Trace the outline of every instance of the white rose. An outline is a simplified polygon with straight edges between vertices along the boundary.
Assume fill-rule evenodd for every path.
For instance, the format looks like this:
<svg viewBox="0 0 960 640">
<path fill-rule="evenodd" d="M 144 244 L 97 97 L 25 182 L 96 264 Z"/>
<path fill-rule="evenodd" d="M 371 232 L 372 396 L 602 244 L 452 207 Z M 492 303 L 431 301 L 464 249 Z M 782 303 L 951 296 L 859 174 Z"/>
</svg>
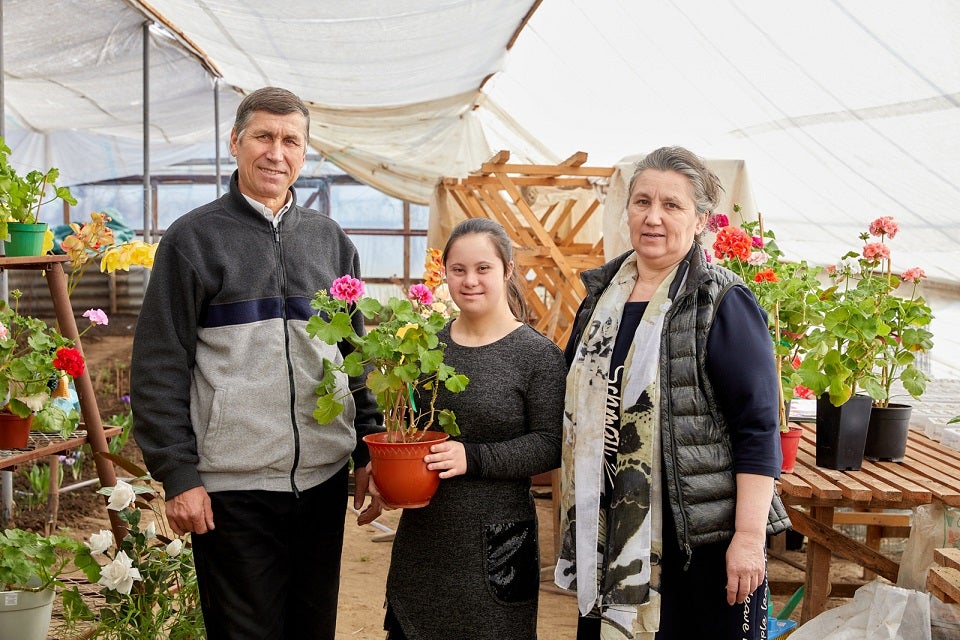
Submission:
<svg viewBox="0 0 960 640">
<path fill-rule="evenodd" d="M 144 531 L 144 535 L 147 540 L 152 539 L 156 537 L 156 527 L 154 522 L 150 522 Z"/>
<path fill-rule="evenodd" d="M 182 540 L 178 539 L 174 539 L 166 546 L 166 550 L 167 554 L 171 557 L 177 557 L 181 552 L 183 548 L 183 544 Z"/>
<path fill-rule="evenodd" d="M 132 559 L 128 557 L 124 551 L 119 551 L 113 561 L 107 565 L 101 567 L 101 576 L 97 584 L 113 589 L 122 594 L 129 594 L 131 590 L 133 582 L 141 580 L 141 576 L 138 569 L 132 567 Z"/>
<path fill-rule="evenodd" d="M 98 534 L 91 535 L 89 542 L 85 543 L 93 555 L 102 554 L 113 545 L 113 535 L 111 531 L 105 530 L 101 530 Z"/>
<path fill-rule="evenodd" d="M 136 495 L 132 486 L 122 480 L 118 480 L 110 495 L 108 503 L 108 509 L 120 511 L 132 505 L 135 500 Z"/>
</svg>

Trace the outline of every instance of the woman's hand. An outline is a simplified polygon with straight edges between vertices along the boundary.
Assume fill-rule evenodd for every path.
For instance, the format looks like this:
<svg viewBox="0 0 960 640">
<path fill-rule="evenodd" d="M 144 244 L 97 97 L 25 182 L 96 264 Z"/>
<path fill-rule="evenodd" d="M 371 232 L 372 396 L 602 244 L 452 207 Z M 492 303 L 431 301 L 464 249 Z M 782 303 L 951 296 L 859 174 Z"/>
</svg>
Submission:
<svg viewBox="0 0 960 640">
<path fill-rule="evenodd" d="M 736 532 L 731 541 L 726 553 L 726 564 L 727 576 L 726 595 L 728 604 L 732 606 L 735 602 L 742 604 L 747 597 L 760 586 L 765 576 L 766 570 L 766 562 L 765 553 L 766 537 L 764 533 Z"/>
<path fill-rule="evenodd" d="M 448 440 L 438 444 L 432 445 L 430 449 L 431 453 L 424 457 L 424 461 L 428 466 L 428 470 L 441 470 L 439 477 L 443 479 L 454 477 L 465 473 L 467 467 L 465 451 L 462 443 L 455 441 Z"/>
</svg>

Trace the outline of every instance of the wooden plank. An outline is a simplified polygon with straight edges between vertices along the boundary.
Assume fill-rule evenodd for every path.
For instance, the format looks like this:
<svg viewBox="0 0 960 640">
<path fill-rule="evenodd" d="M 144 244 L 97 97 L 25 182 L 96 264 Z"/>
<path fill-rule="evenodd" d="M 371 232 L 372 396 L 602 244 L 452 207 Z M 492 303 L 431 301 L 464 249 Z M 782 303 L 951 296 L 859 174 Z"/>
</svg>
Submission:
<svg viewBox="0 0 960 640">
<path fill-rule="evenodd" d="M 880 512 L 870 512 L 853 511 L 849 512 L 834 512 L 834 524 L 878 525 L 890 527 L 909 527 L 911 523 L 911 516 L 907 514 Z"/>
<path fill-rule="evenodd" d="M 834 553 L 873 571 L 892 582 L 896 582 L 900 566 L 895 561 L 872 549 L 846 536 L 832 527 L 815 519 L 801 510 L 788 506 L 787 510 L 795 531 L 807 536 L 811 540 L 825 547 Z"/>
<path fill-rule="evenodd" d="M 582 165 L 587 161 L 588 155 L 587 153 L 582 151 L 578 151 L 560 163 L 563 166 L 578 167 Z"/>
<path fill-rule="evenodd" d="M 928 590 L 939 598 L 944 602 L 953 603 L 960 602 L 960 569 L 950 568 L 952 567 L 932 566 L 927 575 L 927 584 Z"/>
<path fill-rule="evenodd" d="M 813 493 L 813 489 L 810 484 L 804 481 L 798 476 L 791 473 L 785 473 L 780 476 L 778 483 L 778 489 L 782 495 L 788 495 L 794 498 L 807 498 L 811 497 Z"/>
<path fill-rule="evenodd" d="M 940 492 L 943 500 L 949 504 L 948 499 L 956 502 L 960 501 L 960 479 L 948 473 L 944 467 L 939 464 L 938 460 L 914 450 L 899 464 L 906 469 L 918 474 L 940 485 L 945 491 Z"/>
<path fill-rule="evenodd" d="M 952 548 L 938 548 L 934 550 L 934 562 L 944 566 L 956 569 L 960 569 L 960 549 Z"/>
<path fill-rule="evenodd" d="M 810 485 L 812 489 L 812 495 L 821 500 L 832 500 L 837 501 L 842 498 L 842 490 L 831 482 L 820 475 L 805 465 L 797 464 L 794 471 L 794 475 L 798 476 Z"/>
<path fill-rule="evenodd" d="M 575 176 L 610 177 L 615 170 L 611 167 L 589 167 L 577 166 L 571 167 L 559 165 L 504 164 L 482 163 L 480 173 L 515 173 L 527 176 Z"/>
<path fill-rule="evenodd" d="M 506 164 L 509 160 L 511 155 L 509 150 L 500 150 L 485 163 L 483 164 L 490 164 L 501 165 Z"/>
<path fill-rule="evenodd" d="M 932 498 L 932 492 L 923 485 L 897 474 L 899 463 L 887 462 L 872 462 L 864 460 L 861 471 L 875 476 L 901 491 L 901 500 L 911 505 L 928 504 Z"/>
<path fill-rule="evenodd" d="M 821 543 L 816 535 L 812 535 L 808 537 L 807 550 L 807 569 L 805 579 L 805 592 L 801 612 L 801 624 L 825 611 L 829 585 L 829 575 L 832 556 L 830 549 Z M 794 530 L 806 535 L 805 532 L 814 530 L 806 526 L 807 522 L 814 520 L 799 510 L 787 506 L 787 512 L 791 519 Z M 811 507 L 811 513 L 826 524 L 822 525 L 831 530 L 833 509 L 829 507 Z"/>
<path fill-rule="evenodd" d="M 831 481 L 836 486 L 840 488 L 842 497 L 858 503 L 869 504 L 873 496 L 872 490 L 855 479 L 847 472 L 821 468 L 816 466 L 815 458 L 805 451 L 798 451 L 797 460 L 803 462 L 805 466 L 816 470 L 817 473 Z"/>
</svg>

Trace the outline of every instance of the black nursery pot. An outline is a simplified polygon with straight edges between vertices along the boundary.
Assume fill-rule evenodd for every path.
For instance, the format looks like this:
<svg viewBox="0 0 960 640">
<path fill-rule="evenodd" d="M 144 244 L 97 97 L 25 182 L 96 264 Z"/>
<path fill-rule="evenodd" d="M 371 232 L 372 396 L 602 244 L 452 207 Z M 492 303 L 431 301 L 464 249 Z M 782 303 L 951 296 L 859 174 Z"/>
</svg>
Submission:
<svg viewBox="0 0 960 640">
<path fill-rule="evenodd" d="M 859 470 L 862 465 L 872 403 L 871 397 L 863 396 L 853 396 L 841 406 L 837 407 L 830 402 L 828 393 L 817 397 L 817 408 L 816 463 L 818 467 L 839 470 Z"/>
<path fill-rule="evenodd" d="M 911 405 L 895 404 L 891 403 L 886 407 L 873 407 L 870 414 L 869 425 L 864 453 L 864 458 L 873 461 L 887 461 L 900 462 L 904 458 L 912 409 Z"/>
</svg>

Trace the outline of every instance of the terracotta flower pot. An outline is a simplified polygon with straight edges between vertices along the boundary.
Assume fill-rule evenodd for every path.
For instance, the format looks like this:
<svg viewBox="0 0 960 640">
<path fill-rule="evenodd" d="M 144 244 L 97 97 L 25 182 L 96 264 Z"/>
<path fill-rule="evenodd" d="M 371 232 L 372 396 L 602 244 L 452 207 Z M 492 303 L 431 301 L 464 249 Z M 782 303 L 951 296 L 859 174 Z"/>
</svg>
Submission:
<svg viewBox="0 0 960 640">
<path fill-rule="evenodd" d="M 781 472 L 785 473 L 792 473 L 794 469 L 800 440 L 802 435 L 802 429 L 798 427 L 789 427 L 787 431 L 780 431 L 781 440 L 782 462 Z"/>
<path fill-rule="evenodd" d="M 440 480 L 438 471 L 429 471 L 422 458 L 430 453 L 430 446 L 448 439 L 448 435 L 441 432 L 428 431 L 418 442 L 388 442 L 386 433 L 371 434 L 363 437 L 370 452 L 373 476 L 382 497 L 390 506 L 400 508 L 416 508 L 426 506 L 438 488 Z"/>
<path fill-rule="evenodd" d="M 0 413 L 0 450 L 23 449 L 27 447 L 29 440 L 30 427 L 32 423 L 33 414 L 29 414 L 25 419 L 11 413 Z"/>
</svg>

